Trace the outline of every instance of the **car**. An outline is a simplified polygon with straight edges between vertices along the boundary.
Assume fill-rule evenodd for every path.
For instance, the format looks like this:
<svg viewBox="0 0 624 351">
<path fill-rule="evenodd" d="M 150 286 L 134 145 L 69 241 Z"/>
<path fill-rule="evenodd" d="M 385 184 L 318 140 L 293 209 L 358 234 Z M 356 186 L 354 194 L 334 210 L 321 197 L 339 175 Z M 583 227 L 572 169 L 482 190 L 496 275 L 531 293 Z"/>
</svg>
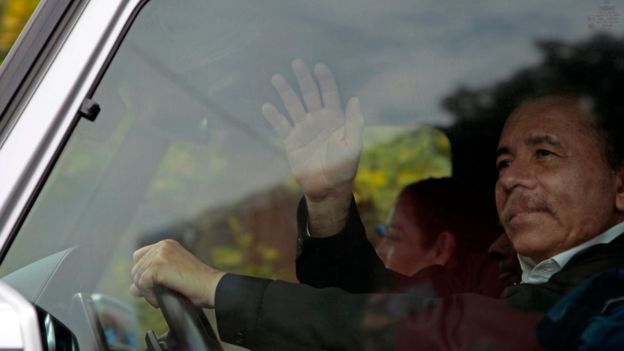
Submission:
<svg viewBox="0 0 624 351">
<path fill-rule="evenodd" d="M 493 207 L 494 149 L 503 116 L 491 107 L 511 95 L 517 87 L 500 83 L 506 80 L 529 82 L 548 68 L 548 59 L 588 58 L 605 42 L 620 43 L 622 32 L 622 1 L 533 1 L 505 3 L 495 1 L 459 2 L 276 0 L 258 1 L 160 0 L 42 0 L 0 69 L 0 349 L 37 350 L 139 350 L 163 347 L 157 336 L 186 322 L 176 335 L 193 348 L 239 348 L 218 342 L 209 324 L 216 322 L 211 311 L 202 314 L 174 292 L 162 292 L 169 326 L 158 310 L 130 294 L 132 254 L 137 248 L 167 238 L 178 240 L 201 259 L 221 269 L 246 274 L 296 281 L 294 267 L 296 234 L 295 211 L 300 197 L 278 136 L 261 114 L 262 103 L 281 101 L 271 84 L 272 75 L 281 73 L 294 83 L 290 62 L 300 57 L 310 66 L 322 62 L 333 70 L 344 101 L 354 95 L 361 99 L 367 125 L 355 192 L 368 233 L 385 217 L 397 192 L 408 183 L 431 177 L 457 177 L 466 191 L 487 241 L 496 237 L 497 219 Z"/>
</svg>

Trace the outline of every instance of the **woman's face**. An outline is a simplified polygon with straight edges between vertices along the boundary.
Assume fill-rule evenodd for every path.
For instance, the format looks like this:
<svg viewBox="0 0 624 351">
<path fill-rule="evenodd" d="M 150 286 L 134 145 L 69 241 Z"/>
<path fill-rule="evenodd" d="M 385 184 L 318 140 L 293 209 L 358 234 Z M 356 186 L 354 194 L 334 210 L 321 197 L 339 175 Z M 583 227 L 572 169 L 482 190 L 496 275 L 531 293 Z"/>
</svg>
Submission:
<svg viewBox="0 0 624 351">
<path fill-rule="evenodd" d="M 386 268 L 407 276 L 412 276 L 424 268 L 432 265 L 439 264 L 435 254 L 425 243 L 423 231 L 419 225 L 418 218 L 413 216 L 413 213 L 411 201 L 405 197 L 400 197 L 395 206 L 391 211 L 388 219 L 386 229 L 376 247 L 376 252 L 385 264 Z"/>
</svg>

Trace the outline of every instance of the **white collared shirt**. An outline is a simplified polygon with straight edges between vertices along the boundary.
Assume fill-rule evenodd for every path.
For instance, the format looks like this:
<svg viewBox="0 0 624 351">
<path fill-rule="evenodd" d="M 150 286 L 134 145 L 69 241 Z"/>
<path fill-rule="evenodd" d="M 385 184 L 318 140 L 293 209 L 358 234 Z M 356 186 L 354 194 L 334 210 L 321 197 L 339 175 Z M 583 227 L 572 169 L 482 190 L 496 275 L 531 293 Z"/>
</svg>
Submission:
<svg viewBox="0 0 624 351">
<path fill-rule="evenodd" d="M 574 255 L 590 247 L 600 244 L 606 244 L 618 237 L 624 232 L 624 222 L 621 222 L 599 235 L 583 243 L 554 256 L 537 264 L 529 257 L 518 255 L 518 259 L 522 270 L 522 283 L 538 284 L 547 282 L 551 276 L 560 271 Z"/>
</svg>

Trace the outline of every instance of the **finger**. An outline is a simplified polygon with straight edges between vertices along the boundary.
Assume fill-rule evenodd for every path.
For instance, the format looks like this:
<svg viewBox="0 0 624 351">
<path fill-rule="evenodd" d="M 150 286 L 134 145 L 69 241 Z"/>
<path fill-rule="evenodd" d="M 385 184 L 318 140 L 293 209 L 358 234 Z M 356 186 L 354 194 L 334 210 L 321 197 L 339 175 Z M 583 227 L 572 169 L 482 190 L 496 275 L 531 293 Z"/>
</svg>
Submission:
<svg viewBox="0 0 624 351">
<path fill-rule="evenodd" d="M 143 266 L 144 267 L 149 264 L 149 258 L 152 254 L 154 246 L 153 245 L 149 245 L 138 250 L 133 253 L 133 259 L 134 263 L 130 273 L 133 277 L 143 270 Z"/>
<path fill-rule="evenodd" d="M 354 145 L 361 142 L 361 138 L 364 121 L 363 116 L 361 112 L 360 101 L 358 98 L 351 98 L 347 104 L 346 110 L 345 133 L 345 140 L 350 144 Z"/>
<path fill-rule="evenodd" d="M 305 110 L 299 98 L 290 85 L 281 74 L 277 74 L 272 77 L 272 84 L 275 88 L 282 99 L 285 107 L 288 112 L 294 123 L 301 121 L 305 115 Z"/>
<path fill-rule="evenodd" d="M 159 270 L 155 269 L 151 267 L 149 267 L 138 275 L 134 281 L 134 285 L 138 287 L 143 294 L 152 290 L 156 284 L 164 284 L 158 281 L 159 274 Z M 159 275 L 162 276 L 162 273 Z"/>
<path fill-rule="evenodd" d="M 292 129 L 291 125 L 287 118 L 280 113 L 274 105 L 268 103 L 264 103 L 262 107 L 262 112 L 266 120 L 271 124 L 273 128 L 280 137 L 284 139 L 289 135 Z"/>
<path fill-rule="evenodd" d="M 323 103 L 326 108 L 338 111 L 342 111 L 339 94 L 337 88 L 334 78 L 331 72 L 326 65 L 322 64 L 317 64 L 315 67 L 315 74 L 319 82 L 323 100 Z"/>
<path fill-rule="evenodd" d="M 131 295 L 135 296 L 136 297 L 142 297 L 142 293 L 140 289 L 133 283 L 132 283 L 130 287 L 130 291 Z"/>
<path fill-rule="evenodd" d="M 148 266 L 149 263 L 146 263 L 142 261 L 132 267 L 131 274 L 133 282 L 137 283 L 138 285 L 138 281 L 140 277 Z"/>
<path fill-rule="evenodd" d="M 295 59 L 292 63 L 292 68 L 298 81 L 306 107 L 308 112 L 316 111 L 322 109 L 321 99 L 317 85 L 310 73 L 307 66 L 302 59 Z"/>
<path fill-rule="evenodd" d="M 146 250 L 145 252 L 141 253 L 141 255 L 137 257 L 136 252 L 133 255 L 133 265 L 130 272 L 131 276 L 133 276 L 134 277 L 139 270 L 144 257 L 147 252 Z"/>
<path fill-rule="evenodd" d="M 146 251 L 138 261 L 134 265 L 131 271 L 132 276 L 136 284 L 138 282 L 138 278 L 142 276 L 146 270 L 151 268 L 158 267 L 162 266 L 162 254 L 159 248 L 158 243 L 151 245 L 150 249 Z M 140 285 L 137 286 L 141 287 Z"/>
<path fill-rule="evenodd" d="M 142 265 L 140 261 L 139 263 L 134 265 L 131 271 L 131 274 L 132 280 L 135 285 L 138 284 L 139 277 L 141 276 L 144 270 Z"/>
<path fill-rule="evenodd" d="M 158 300 L 157 299 L 155 293 L 151 290 L 147 291 L 144 291 L 141 293 L 143 298 L 151 305 L 156 308 L 159 308 Z"/>
<path fill-rule="evenodd" d="M 143 297 L 148 303 L 154 307 L 158 308 L 159 306 L 156 299 L 154 294 L 150 292 L 145 292 L 143 291 L 135 285 L 131 285 L 130 290 L 131 294 L 136 297 Z"/>
<path fill-rule="evenodd" d="M 135 263 L 139 261 L 152 247 L 154 245 L 147 245 L 134 251 L 133 256 L 133 262 Z"/>
<path fill-rule="evenodd" d="M 134 275 L 132 281 L 131 288 L 130 286 L 130 291 L 133 296 L 140 297 L 146 297 L 149 293 L 152 288 L 153 284 L 152 282 L 144 272 L 141 272 Z"/>
</svg>

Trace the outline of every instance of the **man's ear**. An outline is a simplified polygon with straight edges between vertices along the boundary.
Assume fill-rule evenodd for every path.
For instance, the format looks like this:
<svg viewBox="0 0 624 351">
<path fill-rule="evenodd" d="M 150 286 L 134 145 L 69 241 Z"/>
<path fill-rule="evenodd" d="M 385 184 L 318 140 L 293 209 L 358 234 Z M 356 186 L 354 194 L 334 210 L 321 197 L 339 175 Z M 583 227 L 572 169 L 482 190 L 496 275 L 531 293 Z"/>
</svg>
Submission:
<svg viewBox="0 0 624 351">
<path fill-rule="evenodd" d="M 615 173 L 616 177 L 616 184 L 615 205 L 616 209 L 621 213 L 624 213 L 624 164 L 622 164 Z"/>
<path fill-rule="evenodd" d="M 434 246 L 435 258 L 435 263 L 442 265 L 447 265 L 455 253 L 456 247 L 456 240 L 454 235 L 449 231 L 444 231 L 438 235 Z"/>
</svg>

